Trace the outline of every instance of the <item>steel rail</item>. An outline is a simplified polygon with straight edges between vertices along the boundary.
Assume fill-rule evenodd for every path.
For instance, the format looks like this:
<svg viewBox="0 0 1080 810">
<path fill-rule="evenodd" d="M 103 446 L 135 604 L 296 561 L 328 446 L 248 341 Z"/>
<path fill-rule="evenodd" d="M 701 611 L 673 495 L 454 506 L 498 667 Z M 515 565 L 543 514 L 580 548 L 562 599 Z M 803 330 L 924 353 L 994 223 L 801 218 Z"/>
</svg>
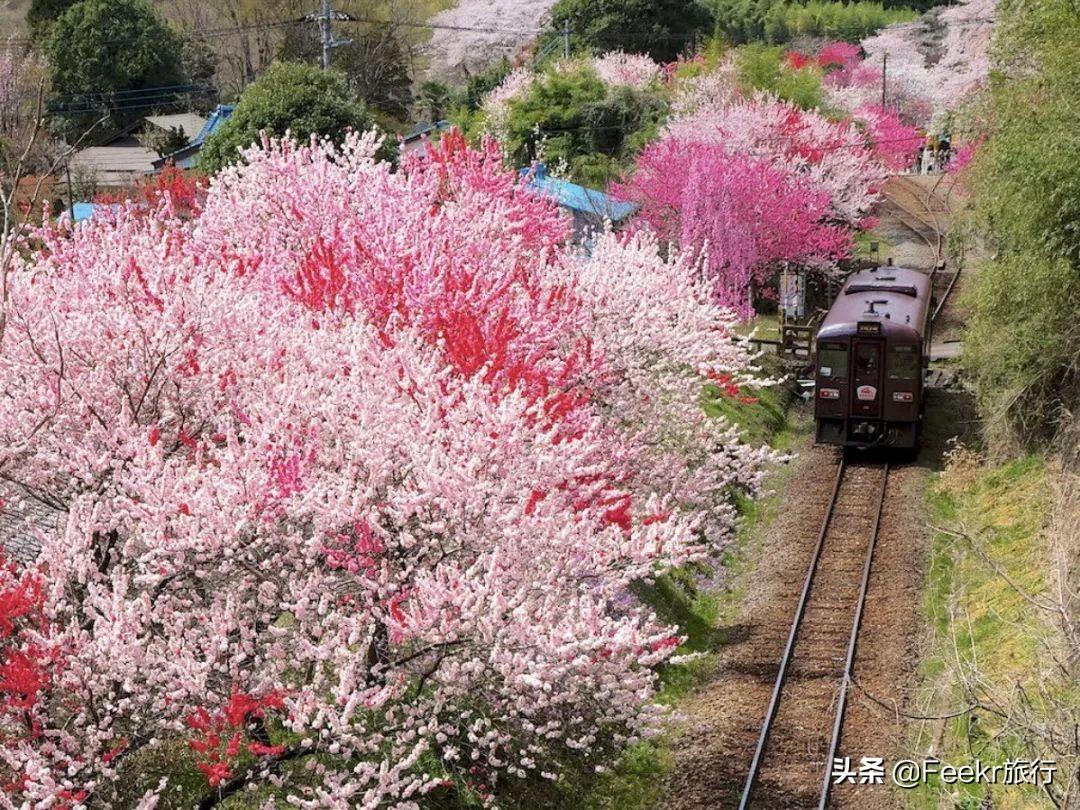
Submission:
<svg viewBox="0 0 1080 810">
<path fill-rule="evenodd" d="M 787 672 L 792 656 L 797 635 L 805 612 L 815 575 L 838 498 L 847 462 L 842 458 L 838 468 L 832 493 L 805 579 L 787 641 L 785 646 L 767 710 L 738 806 L 740 810 L 744 810 L 748 807 L 764 755 L 768 739 L 779 705 L 780 696 L 787 677 Z"/>
<path fill-rule="evenodd" d="M 839 497 L 845 472 L 848 466 L 846 460 L 842 459 L 838 469 L 831 497 L 817 540 L 791 627 L 755 751 L 738 806 L 740 810 L 749 808 L 785 683 L 797 636 L 806 608 L 813 582 Z M 830 791 L 831 765 L 839 745 L 846 708 L 847 695 L 853 672 L 858 638 L 861 627 L 872 568 L 872 562 L 880 529 L 890 465 L 885 464 L 875 512 L 873 528 L 864 561 L 859 593 L 852 624 L 831 738 L 826 760 L 818 806 L 819 810 L 826 808 Z"/>
<path fill-rule="evenodd" d="M 936 321 L 937 317 L 943 308 L 955 286 L 961 273 L 961 269 L 958 268 L 954 273 L 946 289 L 941 298 L 938 302 L 931 316 L 931 322 Z"/>
<path fill-rule="evenodd" d="M 856 652 L 856 648 L 868 590 L 874 553 L 879 533 L 889 473 L 889 465 L 885 463 L 872 534 L 865 558 L 859 595 L 850 635 L 836 714 L 825 766 L 818 809 L 826 810 L 831 786 L 831 767 L 839 746 L 847 700 L 848 689 L 851 682 Z"/>
<path fill-rule="evenodd" d="M 932 277 L 937 273 L 937 268 L 945 264 L 942 260 L 944 236 L 939 214 L 951 214 L 951 209 L 947 201 L 942 199 L 936 192 L 937 184 L 934 190 L 926 191 L 908 177 L 898 175 L 893 178 L 895 183 L 905 189 L 910 197 L 919 201 L 929 217 L 933 219 L 932 223 L 894 198 L 888 198 L 889 202 L 908 217 L 912 218 L 921 226 L 932 229 L 936 236 L 936 245 L 932 243 L 920 229 L 912 226 L 909 222 L 903 222 L 921 237 L 934 252 L 936 262 Z M 952 292 L 963 269 L 958 268 L 953 274 L 942 296 L 935 306 L 930 318 L 932 323 L 936 320 Z M 932 199 L 942 203 L 945 208 L 935 209 L 931 203 Z M 925 200 L 919 197 L 925 192 Z"/>
<path fill-rule="evenodd" d="M 935 264 L 940 261 L 943 251 L 943 240 L 941 232 L 935 224 L 927 221 L 926 217 L 913 210 L 892 196 L 887 196 L 887 202 L 904 215 L 897 217 L 902 223 L 922 239 L 934 254 Z M 929 230 L 934 234 L 933 238 L 928 237 L 924 231 Z"/>
</svg>

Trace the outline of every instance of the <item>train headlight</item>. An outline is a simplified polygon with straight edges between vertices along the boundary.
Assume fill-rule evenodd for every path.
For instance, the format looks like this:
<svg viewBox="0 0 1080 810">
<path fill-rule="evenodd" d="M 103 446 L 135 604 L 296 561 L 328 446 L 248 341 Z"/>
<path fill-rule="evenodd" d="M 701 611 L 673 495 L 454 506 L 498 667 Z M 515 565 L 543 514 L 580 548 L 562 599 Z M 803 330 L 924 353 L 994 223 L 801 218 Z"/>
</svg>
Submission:
<svg viewBox="0 0 1080 810">
<path fill-rule="evenodd" d="M 836 400 L 840 398 L 840 394 L 839 389 L 831 388 L 821 388 L 819 391 L 819 397 L 823 399 Z"/>
<path fill-rule="evenodd" d="M 900 402 L 909 403 L 913 401 L 913 394 L 910 392 L 893 392 L 893 402 Z"/>
</svg>

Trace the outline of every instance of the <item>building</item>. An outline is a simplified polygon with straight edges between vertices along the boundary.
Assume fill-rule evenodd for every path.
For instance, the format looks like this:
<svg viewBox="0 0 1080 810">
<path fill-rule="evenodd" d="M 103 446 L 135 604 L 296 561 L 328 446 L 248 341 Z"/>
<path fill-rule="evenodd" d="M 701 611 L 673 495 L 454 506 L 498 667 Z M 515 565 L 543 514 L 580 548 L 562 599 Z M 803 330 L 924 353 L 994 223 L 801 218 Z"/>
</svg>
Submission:
<svg viewBox="0 0 1080 810">
<path fill-rule="evenodd" d="M 521 169 L 521 176 L 525 182 L 525 186 L 553 199 L 573 216 L 575 235 L 578 241 L 587 242 L 591 233 L 602 230 L 607 221 L 616 226 L 628 219 L 637 209 L 634 204 L 618 200 L 604 192 L 587 188 L 569 181 L 550 177 L 545 164 L 539 162 L 532 169 Z"/>
<path fill-rule="evenodd" d="M 134 135 L 129 133 L 121 135 L 104 145 L 88 147 L 77 152 L 71 157 L 68 167 L 75 180 L 98 190 L 105 188 L 114 189 L 128 187 L 143 177 L 155 173 L 154 162 L 157 157 L 156 152 L 142 145 Z"/>
<path fill-rule="evenodd" d="M 439 133 L 449 130 L 452 125 L 450 121 L 440 120 L 430 124 L 420 124 L 412 131 L 400 139 L 400 152 L 402 156 L 422 151 L 430 138 Z"/>
<path fill-rule="evenodd" d="M 74 178 L 98 190 L 103 188 L 116 189 L 128 187 L 144 177 L 155 173 L 160 159 L 155 151 L 143 145 L 134 133 L 138 127 L 157 128 L 166 131 L 179 130 L 190 137 L 196 136 L 207 124 L 207 120 L 197 114 L 184 113 L 180 114 L 149 116 L 103 145 L 91 146 L 80 150 L 72 156 L 68 167 Z"/>
<path fill-rule="evenodd" d="M 186 146 L 164 157 L 156 158 L 153 162 L 154 169 L 159 170 L 170 162 L 178 168 L 187 169 L 195 168 L 197 164 L 198 154 L 207 139 L 216 132 L 232 115 L 236 106 L 232 104 L 219 104 L 197 133 Z"/>
</svg>

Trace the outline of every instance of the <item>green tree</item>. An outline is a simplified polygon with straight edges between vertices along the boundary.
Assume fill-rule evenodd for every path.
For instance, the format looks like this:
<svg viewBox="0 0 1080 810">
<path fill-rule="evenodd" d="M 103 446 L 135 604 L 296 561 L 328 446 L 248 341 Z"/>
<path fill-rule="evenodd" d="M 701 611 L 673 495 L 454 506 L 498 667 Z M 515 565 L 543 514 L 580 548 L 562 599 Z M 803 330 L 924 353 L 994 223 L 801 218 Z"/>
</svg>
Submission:
<svg viewBox="0 0 1080 810">
<path fill-rule="evenodd" d="M 344 75 L 350 90 L 367 104 L 398 121 L 404 121 L 408 116 L 408 109 L 413 100 L 409 66 L 404 43 L 393 26 L 382 24 L 369 24 L 355 31 L 350 31 L 350 42 L 334 49 L 332 66 Z M 321 67 L 322 48 L 307 27 L 295 27 L 287 30 L 279 51 L 279 60 L 300 62 Z"/>
<path fill-rule="evenodd" d="M 52 27 L 46 49 L 52 74 L 52 90 L 61 100 L 62 125 L 57 128 L 69 134 L 105 113 L 111 117 L 114 124 L 120 126 L 155 109 L 164 109 L 186 100 L 186 95 L 177 89 L 187 81 L 182 66 L 182 40 L 165 23 L 145 0 L 82 0 L 66 10 Z"/>
<path fill-rule="evenodd" d="M 551 30 L 549 37 L 561 36 L 565 24 L 569 24 L 572 46 L 599 52 L 622 49 L 627 52 L 647 53 L 659 61 L 669 61 L 694 44 L 700 35 L 709 33 L 712 28 L 712 15 L 696 0 L 558 0 L 551 12 Z"/>
<path fill-rule="evenodd" d="M 376 123 L 367 107 L 350 92 L 344 76 L 337 71 L 325 71 L 308 65 L 291 62 L 277 62 L 244 91 L 231 118 L 209 139 L 200 153 L 199 163 L 202 170 L 210 174 L 239 159 L 238 151 L 258 141 L 263 130 L 270 136 L 283 136 L 287 130 L 302 139 L 314 133 L 340 141 L 350 129 L 359 131 L 371 129 Z M 396 149 L 388 142 L 384 145 L 382 156 L 391 159 Z"/>
<path fill-rule="evenodd" d="M 516 166 L 527 166 L 540 155 L 550 164 L 568 166 L 572 178 L 587 185 L 603 186 L 626 170 L 635 153 L 654 136 L 666 112 L 666 105 L 658 96 L 626 87 L 610 89 L 589 69 L 572 73 L 552 73 L 535 83 L 523 97 L 511 102 L 507 128 L 506 148 Z"/>
</svg>

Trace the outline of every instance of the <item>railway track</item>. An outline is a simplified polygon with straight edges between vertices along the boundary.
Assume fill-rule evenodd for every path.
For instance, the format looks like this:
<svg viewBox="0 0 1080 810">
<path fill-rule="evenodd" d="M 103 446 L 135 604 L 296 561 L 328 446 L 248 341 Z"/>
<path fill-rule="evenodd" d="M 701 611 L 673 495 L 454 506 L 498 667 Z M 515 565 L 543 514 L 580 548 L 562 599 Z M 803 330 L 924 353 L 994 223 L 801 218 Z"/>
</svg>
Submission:
<svg viewBox="0 0 1080 810">
<path fill-rule="evenodd" d="M 929 190 L 907 175 L 897 175 L 891 178 L 886 200 L 893 216 L 922 239 L 933 253 L 935 265 L 933 272 L 936 288 L 939 268 L 944 267 L 944 250 L 949 218 L 953 213 L 947 196 L 938 193 L 938 184 Z M 961 272 L 959 267 L 943 282 L 944 288 L 937 296 L 937 303 L 931 317 L 935 321 L 954 289 Z"/>
<path fill-rule="evenodd" d="M 895 218 L 919 236 L 933 253 L 935 265 L 940 263 L 944 257 L 945 235 L 947 231 L 947 222 L 943 219 L 951 214 L 946 200 L 938 196 L 933 189 L 927 190 L 912 178 L 904 175 L 897 175 L 890 178 L 885 201 L 891 209 Z"/>
<path fill-rule="evenodd" d="M 889 474 L 889 465 L 862 464 L 841 460 L 779 665 L 769 703 L 738 806 L 743 808 L 827 808 L 830 794 L 830 766 L 839 749 L 848 694 L 877 538 L 879 533 Z"/>
</svg>

